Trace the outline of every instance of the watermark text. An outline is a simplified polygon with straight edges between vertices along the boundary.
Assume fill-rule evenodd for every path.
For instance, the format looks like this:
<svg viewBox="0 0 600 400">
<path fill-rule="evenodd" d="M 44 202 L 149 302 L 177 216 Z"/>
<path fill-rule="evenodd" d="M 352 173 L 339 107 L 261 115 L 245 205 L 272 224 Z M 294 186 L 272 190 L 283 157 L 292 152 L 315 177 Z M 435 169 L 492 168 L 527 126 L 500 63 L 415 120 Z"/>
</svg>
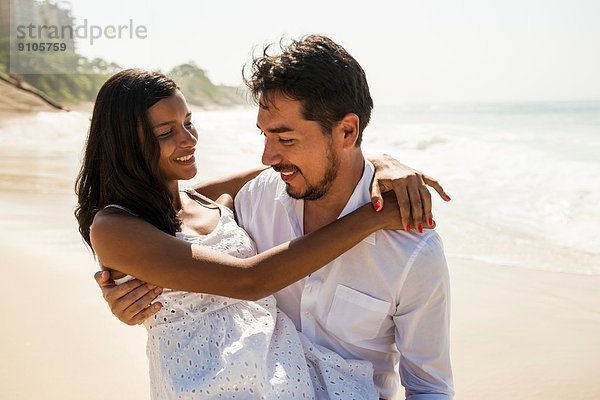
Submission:
<svg viewBox="0 0 600 400">
<path fill-rule="evenodd" d="M 95 41 L 102 39 L 145 39 L 148 37 L 148 28 L 144 25 L 134 25 L 133 19 L 129 19 L 128 24 L 100 26 L 102 25 L 89 24 L 86 18 L 82 25 L 40 25 L 36 24 L 20 25 L 16 25 L 16 31 L 15 38 L 19 40 L 58 39 L 56 40 L 75 39 L 83 39 L 89 41 L 89 45 L 93 45 Z"/>
</svg>

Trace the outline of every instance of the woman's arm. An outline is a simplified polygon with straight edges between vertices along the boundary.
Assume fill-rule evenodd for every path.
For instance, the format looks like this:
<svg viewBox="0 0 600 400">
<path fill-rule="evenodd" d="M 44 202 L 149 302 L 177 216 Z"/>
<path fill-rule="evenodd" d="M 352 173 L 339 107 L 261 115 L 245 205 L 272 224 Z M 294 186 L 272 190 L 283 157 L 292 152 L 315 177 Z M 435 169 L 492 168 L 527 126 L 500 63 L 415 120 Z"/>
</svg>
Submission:
<svg viewBox="0 0 600 400">
<path fill-rule="evenodd" d="M 433 187 L 444 201 L 450 201 L 450 197 L 445 193 L 438 181 L 412 168 L 401 163 L 391 156 L 385 154 L 381 155 L 369 155 L 365 157 L 375 166 L 375 173 L 371 187 L 371 201 L 375 210 L 383 209 L 384 201 L 380 194 L 391 190 L 395 192 L 404 228 L 407 232 L 413 229 L 423 232 L 423 228 L 434 228 L 435 224 L 433 220 L 431 196 L 427 186 Z"/>
<path fill-rule="evenodd" d="M 215 201 L 224 194 L 229 194 L 233 199 L 239 191 L 244 185 L 246 183 L 255 177 L 266 168 L 262 168 L 256 168 L 222 177 L 201 182 L 194 186 L 193 189 L 202 194 Z"/>
<path fill-rule="evenodd" d="M 422 232 L 422 228 L 433 228 L 431 196 L 426 186 L 433 187 L 444 201 L 450 201 L 450 197 L 445 193 L 438 181 L 412 168 L 401 163 L 391 156 L 385 154 L 381 155 L 368 155 L 367 159 L 375 166 L 375 174 L 371 188 L 371 201 L 375 210 L 383 209 L 384 203 L 382 193 L 389 191 L 394 191 L 400 208 L 400 213 L 403 223 L 401 229 L 409 230 L 414 229 Z M 222 194 L 227 194 L 234 198 L 243 185 L 258 175 L 265 168 L 257 168 L 196 184 L 193 189 L 216 201 Z"/>
<path fill-rule="evenodd" d="M 385 211 L 375 213 L 370 205 L 366 205 L 352 213 L 310 234 L 278 246 L 251 258 L 240 259 L 197 245 L 191 244 L 164 233 L 143 220 L 117 211 L 101 211 L 95 218 L 91 231 L 92 245 L 102 265 L 121 272 L 135 276 L 144 281 L 164 287 L 186 291 L 207 293 L 249 300 L 262 298 L 279 290 L 317 270 L 351 248 L 368 235 L 380 229 L 399 229 L 398 209 L 388 206 Z"/>
</svg>

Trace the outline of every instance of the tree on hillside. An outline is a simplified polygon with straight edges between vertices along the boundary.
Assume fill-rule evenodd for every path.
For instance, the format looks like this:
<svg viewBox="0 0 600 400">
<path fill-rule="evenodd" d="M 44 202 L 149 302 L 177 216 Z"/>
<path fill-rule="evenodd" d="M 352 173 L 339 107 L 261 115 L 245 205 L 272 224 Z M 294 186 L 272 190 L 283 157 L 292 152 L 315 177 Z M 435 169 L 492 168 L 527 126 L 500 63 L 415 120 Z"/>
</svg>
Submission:
<svg viewBox="0 0 600 400">
<path fill-rule="evenodd" d="M 207 76 L 206 71 L 199 67 L 192 61 L 174 67 L 168 74 L 175 80 L 190 103 L 198 105 L 203 105 L 211 103 L 219 103 L 220 91 L 218 87 L 213 84 Z"/>
</svg>

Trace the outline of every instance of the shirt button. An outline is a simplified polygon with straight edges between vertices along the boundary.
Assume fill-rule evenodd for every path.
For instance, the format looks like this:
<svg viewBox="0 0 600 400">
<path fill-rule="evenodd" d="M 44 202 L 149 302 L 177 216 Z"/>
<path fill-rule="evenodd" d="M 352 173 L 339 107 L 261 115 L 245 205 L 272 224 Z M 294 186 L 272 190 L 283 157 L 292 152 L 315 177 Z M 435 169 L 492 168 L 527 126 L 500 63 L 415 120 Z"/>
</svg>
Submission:
<svg viewBox="0 0 600 400">
<path fill-rule="evenodd" d="M 310 312 L 306 311 L 305 310 L 304 315 L 305 317 L 309 317 L 310 316 Z"/>
</svg>

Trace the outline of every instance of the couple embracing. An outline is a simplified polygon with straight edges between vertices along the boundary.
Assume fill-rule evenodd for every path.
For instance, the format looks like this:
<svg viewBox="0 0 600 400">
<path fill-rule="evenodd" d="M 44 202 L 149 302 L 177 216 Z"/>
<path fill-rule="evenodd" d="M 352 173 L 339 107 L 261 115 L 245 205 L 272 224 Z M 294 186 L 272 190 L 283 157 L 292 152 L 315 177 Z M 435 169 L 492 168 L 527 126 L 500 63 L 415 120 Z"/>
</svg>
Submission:
<svg viewBox="0 0 600 400">
<path fill-rule="evenodd" d="M 78 204 L 76 214 L 82 235 L 106 271 L 96 277 L 113 312 L 126 324 L 144 323 L 148 331 L 151 390 L 153 399 L 305 399 L 397 399 L 402 381 L 408 400 L 452 399 L 453 392 L 449 353 L 449 281 L 441 240 L 432 229 L 431 200 L 423 181 L 432 185 L 444 199 L 450 200 L 437 183 L 385 156 L 366 160 L 360 149 L 362 134 L 370 119 L 372 103 L 364 71 L 345 49 L 324 36 L 312 35 L 293 42 L 275 56 L 266 51 L 254 61 L 246 84 L 259 106 L 257 125 L 265 139 L 262 162 L 272 168 L 262 171 L 252 171 L 181 190 L 178 181 L 194 178 L 197 168 L 194 153 L 198 135 L 184 97 L 174 81 L 159 73 L 128 69 L 111 77 L 100 90 L 95 105 L 83 163 L 77 182 Z M 397 196 L 379 193 L 393 188 Z M 158 303 L 150 304 L 159 293 Z"/>
</svg>

